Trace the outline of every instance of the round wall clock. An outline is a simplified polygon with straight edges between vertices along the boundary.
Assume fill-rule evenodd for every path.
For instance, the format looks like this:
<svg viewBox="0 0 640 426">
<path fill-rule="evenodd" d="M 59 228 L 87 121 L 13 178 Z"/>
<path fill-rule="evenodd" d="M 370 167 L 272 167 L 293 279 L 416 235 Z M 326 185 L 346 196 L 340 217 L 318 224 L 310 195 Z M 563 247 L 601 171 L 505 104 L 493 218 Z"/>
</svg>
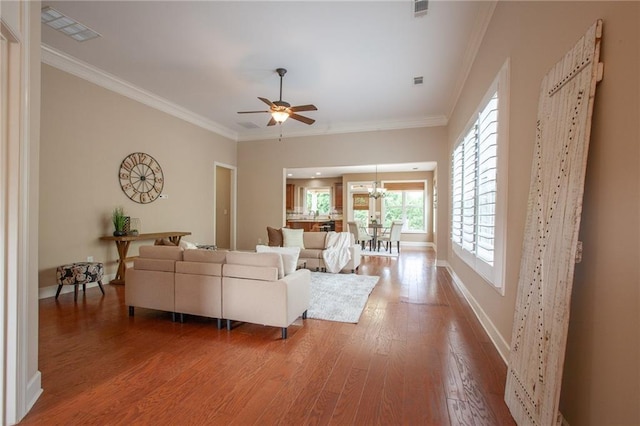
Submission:
<svg viewBox="0 0 640 426">
<path fill-rule="evenodd" d="M 138 203 L 145 204 L 156 200 L 162 191 L 164 182 L 162 169 L 157 161 L 151 156 L 146 153 L 133 153 L 124 158 L 120 166 L 119 175 L 120 184 L 123 191 L 130 199 Z"/>
</svg>

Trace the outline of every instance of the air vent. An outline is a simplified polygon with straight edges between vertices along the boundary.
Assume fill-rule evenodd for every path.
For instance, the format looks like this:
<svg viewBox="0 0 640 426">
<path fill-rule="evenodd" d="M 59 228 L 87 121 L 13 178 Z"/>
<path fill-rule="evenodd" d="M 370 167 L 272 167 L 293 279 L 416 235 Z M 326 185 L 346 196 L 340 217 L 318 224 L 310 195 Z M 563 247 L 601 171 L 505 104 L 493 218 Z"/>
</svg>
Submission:
<svg viewBox="0 0 640 426">
<path fill-rule="evenodd" d="M 93 39 L 101 36 L 100 34 L 84 25 L 58 11 L 50 6 L 47 6 L 41 9 L 41 22 L 46 25 L 72 38 L 77 41 L 81 42 Z"/>
<path fill-rule="evenodd" d="M 255 129 L 260 128 L 259 126 L 252 122 L 238 122 L 237 124 L 241 126 L 246 129 Z"/>
<path fill-rule="evenodd" d="M 414 85 L 419 85 L 423 84 L 423 76 L 416 76 L 418 77 L 414 77 Z"/>
<path fill-rule="evenodd" d="M 414 0 L 414 16 L 417 17 L 422 16 L 427 14 L 428 10 L 428 0 Z"/>
</svg>

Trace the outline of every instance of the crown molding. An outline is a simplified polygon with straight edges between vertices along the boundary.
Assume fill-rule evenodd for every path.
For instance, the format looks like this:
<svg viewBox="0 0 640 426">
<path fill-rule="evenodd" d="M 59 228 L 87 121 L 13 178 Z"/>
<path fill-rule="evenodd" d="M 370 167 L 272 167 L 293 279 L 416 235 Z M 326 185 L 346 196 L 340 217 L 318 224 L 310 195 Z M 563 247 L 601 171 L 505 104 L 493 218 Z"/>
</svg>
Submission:
<svg viewBox="0 0 640 426">
<path fill-rule="evenodd" d="M 281 132 L 279 128 L 271 129 L 257 129 L 238 133 L 172 102 L 134 85 L 109 73 L 42 43 L 41 48 L 41 61 L 46 64 L 153 108 L 235 141 L 246 141 L 270 139 L 279 137 Z M 351 133 L 379 131 L 429 127 L 446 126 L 448 122 L 447 116 L 442 115 L 418 119 L 355 123 L 349 123 L 337 125 L 315 126 L 305 129 L 286 133 L 286 137 L 299 137 Z"/>
<path fill-rule="evenodd" d="M 464 54 L 462 64 L 453 93 L 449 107 L 448 117 L 450 118 L 458 101 L 468 77 L 484 37 L 494 13 L 498 0 L 486 1 L 486 5 L 476 18 L 474 27 L 472 31 L 470 39 Z"/>
<path fill-rule="evenodd" d="M 180 106 L 91 65 L 42 43 L 41 48 L 41 62 L 54 67 L 114 92 L 183 120 L 232 140 L 238 141 L 238 133 L 202 116 Z"/>
<path fill-rule="evenodd" d="M 420 119 L 410 120 L 399 120 L 383 122 L 349 123 L 336 126 L 328 125 L 323 127 L 319 126 L 311 127 L 307 129 L 289 132 L 285 130 L 284 132 L 277 128 L 265 134 L 264 129 L 244 132 L 239 134 L 238 141 L 248 141 L 263 140 L 277 138 L 281 135 L 288 138 L 297 137 L 316 136 L 336 134 L 382 131 L 415 128 L 446 126 L 448 122 L 447 116 L 434 116 Z"/>
</svg>

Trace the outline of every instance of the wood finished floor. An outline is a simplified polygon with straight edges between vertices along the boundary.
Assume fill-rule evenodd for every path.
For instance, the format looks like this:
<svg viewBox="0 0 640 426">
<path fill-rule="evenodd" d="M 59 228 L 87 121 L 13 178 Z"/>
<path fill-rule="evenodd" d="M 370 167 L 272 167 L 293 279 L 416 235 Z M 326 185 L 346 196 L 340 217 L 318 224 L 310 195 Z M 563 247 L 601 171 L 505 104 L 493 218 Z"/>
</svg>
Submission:
<svg viewBox="0 0 640 426">
<path fill-rule="evenodd" d="M 173 323 L 168 313 L 136 308 L 136 317 L 128 317 L 123 286 L 106 286 L 104 298 L 98 288 L 91 288 L 74 303 L 72 292 L 40 301 L 39 369 L 42 373 L 43 394 L 21 424 L 30 425 L 170 425 L 304 425 L 309 424 L 352 425 L 515 425 L 503 400 L 506 367 L 445 268 L 435 268 L 433 251 L 404 249 L 398 258 L 365 256 L 359 274 L 381 276 L 357 325 L 309 319 L 291 325 L 288 340 L 280 340 L 280 329 L 243 323 L 231 331 L 217 329 L 215 320 L 187 316 L 185 323 Z"/>
</svg>

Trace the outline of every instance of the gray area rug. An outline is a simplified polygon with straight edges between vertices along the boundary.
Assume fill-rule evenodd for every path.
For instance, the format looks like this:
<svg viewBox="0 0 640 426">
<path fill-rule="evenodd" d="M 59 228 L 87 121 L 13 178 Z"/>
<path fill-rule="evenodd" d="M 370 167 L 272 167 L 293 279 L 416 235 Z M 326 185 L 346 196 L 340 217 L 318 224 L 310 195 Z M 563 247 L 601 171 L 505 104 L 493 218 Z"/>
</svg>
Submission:
<svg viewBox="0 0 640 426">
<path fill-rule="evenodd" d="M 391 257 L 398 257 L 399 253 L 394 249 L 392 253 L 390 253 L 384 250 L 384 248 L 381 248 L 380 251 L 374 250 L 372 251 L 367 248 L 366 249 L 361 251 L 362 256 L 363 255 L 370 256 Z"/>
<path fill-rule="evenodd" d="M 311 272 L 311 297 L 310 306 L 307 313 L 308 318 L 351 323 L 357 323 L 371 292 L 379 280 L 379 276 L 370 276 L 351 274 L 336 274 L 317 272 Z"/>
</svg>

